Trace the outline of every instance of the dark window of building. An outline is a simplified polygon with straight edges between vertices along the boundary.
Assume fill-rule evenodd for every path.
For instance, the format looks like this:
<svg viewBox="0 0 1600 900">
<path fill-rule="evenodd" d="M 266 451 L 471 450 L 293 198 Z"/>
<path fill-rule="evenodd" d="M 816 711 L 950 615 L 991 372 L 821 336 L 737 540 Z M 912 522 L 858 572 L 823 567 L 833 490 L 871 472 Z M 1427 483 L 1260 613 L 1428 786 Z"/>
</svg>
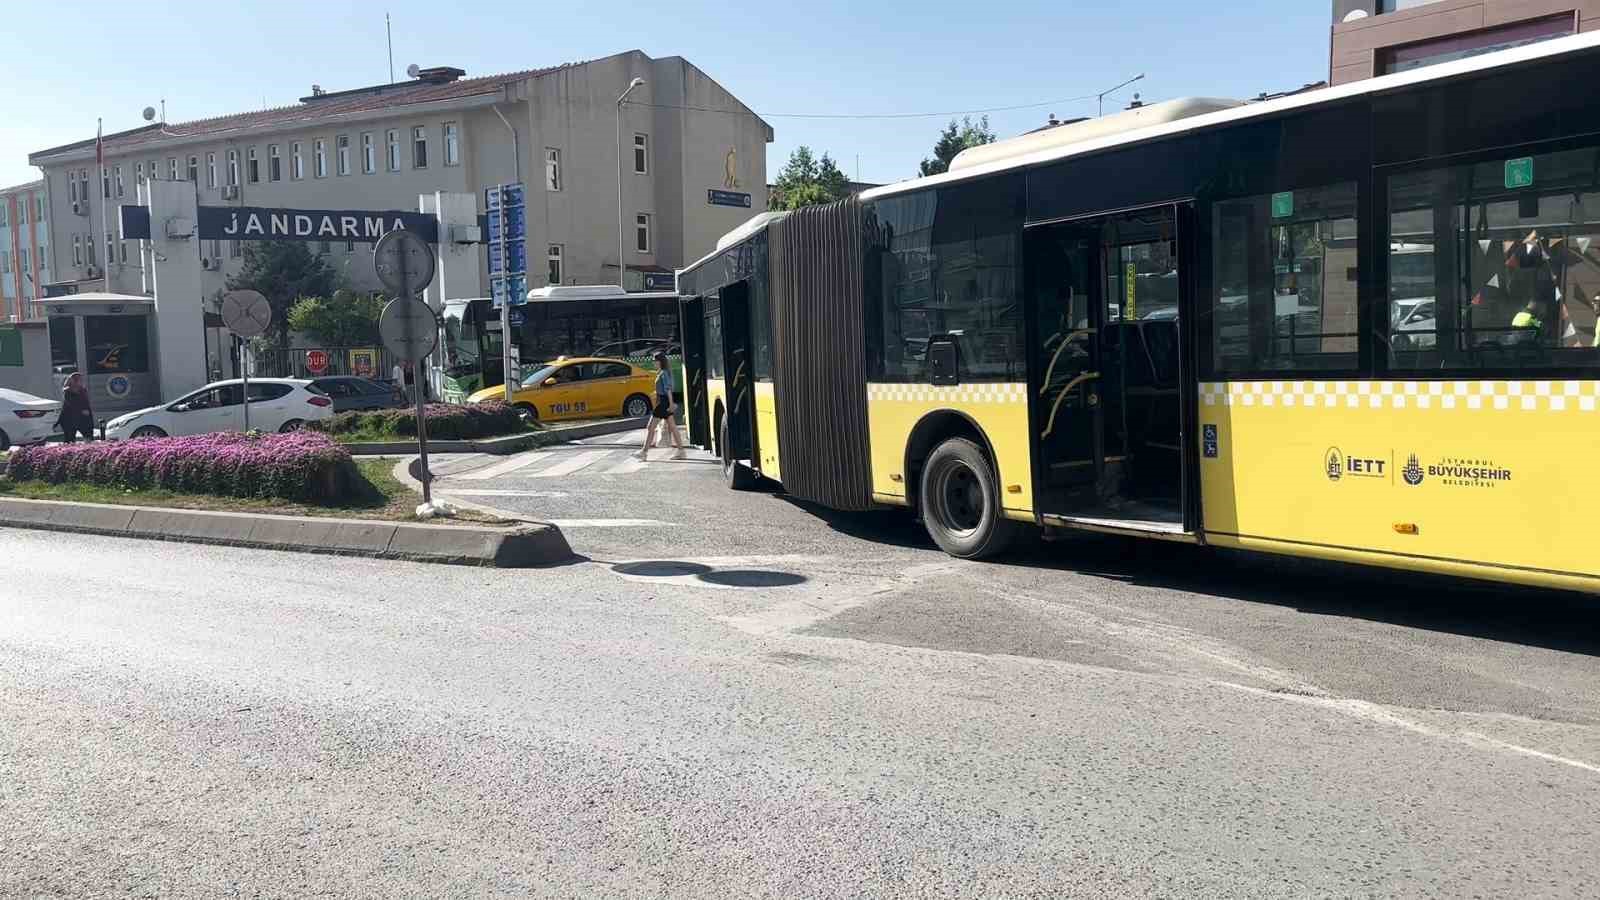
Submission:
<svg viewBox="0 0 1600 900">
<path fill-rule="evenodd" d="M 1589 225 L 1590 211 L 1600 207 L 1600 189 L 1594 175 L 1600 168 L 1600 148 L 1587 148 L 1408 173 L 1389 180 L 1389 366 L 1399 370 L 1600 368 L 1600 223 Z"/>
<path fill-rule="evenodd" d="M 1352 369 L 1357 366 L 1358 250 L 1356 184 L 1348 183 L 1326 187 L 1273 193 L 1216 202 L 1213 208 L 1213 283 L 1210 309 L 1202 311 L 1202 323 L 1208 319 L 1214 371 L 1233 373 Z"/>
<path fill-rule="evenodd" d="M 1569 13 L 1479 31 L 1433 39 L 1384 51 L 1380 57 L 1380 74 L 1395 73 L 1430 65 L 1453 61 L 1569 35 L 1574 32 L 1574 17 Z"/>
<path fill-rule="evenodd" d="M 113 316 L 84 316 L 84 332 L 89 374 L 144 373 L 149 371 L 149 355 L 147 319 L 144 315 L 117 315 Z"/>
<path fill-rule="evenodd" d="M 875 202 L 867 209 L 869 332 L 877 336 L 869 342 L 869 378 L 890 382 L 926 382 L 926 358 L 929 339 L 946 334 L 954 339 L 959 351 L 962 382 L 1018 381 L 1024 378 L 1023 317 L 1021 310 L 1021 236 L 1023 193 L 1021 176 L 1011 175 L 975 183 L 916 192 Z"/>
</svg>

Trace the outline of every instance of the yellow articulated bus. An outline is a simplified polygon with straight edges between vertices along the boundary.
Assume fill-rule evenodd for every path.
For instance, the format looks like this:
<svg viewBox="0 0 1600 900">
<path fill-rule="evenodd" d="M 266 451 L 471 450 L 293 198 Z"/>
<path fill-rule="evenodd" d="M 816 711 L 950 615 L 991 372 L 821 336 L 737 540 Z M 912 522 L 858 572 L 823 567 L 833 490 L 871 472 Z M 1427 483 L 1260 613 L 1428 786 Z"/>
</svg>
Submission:
<svg viewBox="0 0 1600 900">
<path fill-rule="evenodd" d="M 795 497 L 838 509 L 909 506 L 947 553 L 976 559 L 1000 553 L 1021 527 L 1081 529 L 1600 592 L 1600 129 L 1600 34 L 1581 35 L 1260 103 L 1194 99 L 1159 103 L 965 151 L 946 174 L 879 188 L 829 206 L 756 217 L 679 275 L 691 439 L 719 454 L 731 487 L 768 477 Z"/>
</svg>

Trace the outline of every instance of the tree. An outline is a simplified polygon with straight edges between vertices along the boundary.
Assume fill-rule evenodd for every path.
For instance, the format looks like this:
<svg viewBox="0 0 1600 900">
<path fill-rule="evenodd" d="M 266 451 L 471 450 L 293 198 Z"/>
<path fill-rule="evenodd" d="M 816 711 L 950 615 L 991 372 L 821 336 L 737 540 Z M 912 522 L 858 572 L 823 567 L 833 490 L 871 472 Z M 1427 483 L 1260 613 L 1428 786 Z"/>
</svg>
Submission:
<svg viewBox="0 0 1600 900">
<path fill-rule="evenodd" d="M 997 139 L 990 127 L 988 117 L 984 116 L 975 125 L 970 117 L 965 117 L 959 125 L 953 117 L 933 146 L 934 159 L 924 158 L 920 165 L 920 174 L 925 177 L 945 173 L 949 168 L 950 164 L 961 151 L 971 147 L 992 143 Z"/>
<path fill-rule="evenodd" d="M 227 280 L 228 290 L 257 290 L 267 298 L 273 310 L 273 328 L 278 346 L 288 346 L 289 312 L 296 300 L 303 297 L 327 297 L 334 292 L 336 273 L 320 256 L 311 253 L 306 243 L 291 241 L 262 241 L 245 244 L 243 267 L 238 275 Z"/>
<path fill-rule="evenodd" d="M 776 179 L 768 208 L 775 210 L 790 210 L 832 202 L 846 197 L 851 193 L 849 180 L 825 152 L 820 158 L 814 157 L 809 147 L 803 145 L 796 148 Z"/>
<path fill-rule="evenodd" d="M 310 334 L 327 347 L 355 347 L 376 345 L 380 340 L 377 323 L 387 299 L 377 294 L 363 294 L 348 290 L 335 290 L 331 297 L 303 297 L 295 301 L 287 316 L 289 325 L 293 330 Z"/>
</svg>

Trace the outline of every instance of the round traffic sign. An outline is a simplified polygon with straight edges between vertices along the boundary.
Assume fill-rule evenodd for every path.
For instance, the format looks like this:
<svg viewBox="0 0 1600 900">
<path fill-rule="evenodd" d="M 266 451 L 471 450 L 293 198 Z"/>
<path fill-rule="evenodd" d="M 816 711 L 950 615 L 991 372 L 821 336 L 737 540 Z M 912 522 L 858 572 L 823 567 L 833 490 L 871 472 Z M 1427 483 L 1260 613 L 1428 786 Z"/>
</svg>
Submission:
<svg viewBox="0 0 1600 900">
<path fill-rule="evenodd" d="M 317 349 L 307 351 L 306 362 L 307 369 L 312 373 L 317 375 L 321 375 L 326 371 L 328 364 L 328 358 L 325 351 Z"/>
<path fill-rule="evenodd" d="M 223 295 L 220 313 L 223 324 L 236 335 L 245 338 L 255 337 L 265 332 L 272 320 L 272 309 L 270 303 L 260 292 L 252 290 L 234 290 Z"/>
<path fill-rule="evenodd" d="M 412 232 L 400 229 L 388 233 L 380 239 L 374 249 L 374 266 L 377 277 L 388 290 L 399 295 L 408 295 L 420 292 L 430 284 L 434 277 L 436 263 L 432 249 L 427 242 Z"/>
<path fill-rule="evenodd" d="M 400 358 L 414 362 L 422 359 L 433 351 L 437 342 L 438 322 L 431 308 L 425 303 L 413 297 L 399 296 L 387 303 L 381 314 L 379 324 L 380 335 L 386 348 Z"/>
</svg>

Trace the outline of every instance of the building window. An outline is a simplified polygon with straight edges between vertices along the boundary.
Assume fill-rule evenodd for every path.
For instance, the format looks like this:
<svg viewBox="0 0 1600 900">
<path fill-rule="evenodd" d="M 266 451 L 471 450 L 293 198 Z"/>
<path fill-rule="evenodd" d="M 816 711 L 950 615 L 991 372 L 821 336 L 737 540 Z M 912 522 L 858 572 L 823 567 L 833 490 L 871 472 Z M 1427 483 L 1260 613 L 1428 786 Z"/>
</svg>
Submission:
<svg viewBox="0 0 1600 900">
<path fill-rule="evenodd" d="M 220 260 L 222 252 L 221 239 L 213 239 L 210 243 L 210 251 L 209 258 L 214 261 Z"/>
<path fill-rule="evenodd" d="M 373 133 L 367 132 L 360 135 L 363 166 L 363 173 L 372 174 L 377 170 L 376 150 Z"/>
<path fill-rule="evenodd" d="M 1210 333 L 1214 372 L 1241 373 L 1352 369 L 1357 366 L 1358 244 L 1356 184 L 1349 183 L 1219 201 L 1213 206 L 1213 295 L 1199 322 Z"/>
<path fill-rule="evenodd" d="M 110 171 L 102 167 L 101 172 L 102 190 L 104 199 L 111 199 L 111 190 Z"/>
<path fill-rule="evenodd" d="M 24 226 L 29 225 L 29 209 L 30 205 L 25 197 L 17 204 L 17 226 Z M 0 205 L 0 225 L 4 225 L 4 207 Z"/>
<path fill-rule="evenodd" d="M 314 177 L 319 178 L 327 177 L 327 160 L 325 139 L 316 139 L 314 142 Z"/>
<path fill-rule="evenodd" d="M 95 244 L 92 233 L 84 236 L 85 259 L 87 264 L 93 266 L 96 262 Z"/>
<path fill-rule="evenodd" d="M 216 155 L 213 151 L 206 154 L 206 165 L 207 173 L 206 184 L 207 188 L 214 189 L 218 186 L 218 175 Z"/>
<path fill-rule="evenodd" d="M 304 167 L 302 142 L 296 141 L 291 144 L 291 152 L 290 171 L 292 180 L 302 180 L 304 177 Z"/>
<path fill-rule="evenodd" d="M 125 196 L 125 188 L 121 165 L 119 164 L 113 167 L 113 176 L 115 184 L 115 192 L 117 197 L 121 198 Z"/>
<path fill-rule="evenodd" d="M 649 253 L 651 249 L 651 239 L 650 230 L 652 217 L 648 214 L 641 213 L 636 215 L 636 250 L 640 253 Z"/>
<path fill-rule="evenodd" d="M 20 271 L 24 274 L 31 274 L 30 255 L 28 247 L 19 249 Z"/>
<path fill-rule="evenodd" d="M 1531 20 L 1489 29 L 1423 41 L 1379 53 L 1380 74 L 1389 74 L 1535 43 L 1573 34 L 1575 21 L 1571 12 L 1555 16 Z"/>
<path fill-rule="evenodd" d="M 0 274 L 9 274 L 11 271 L 11 256 L 9 250 L 0 249 Z"/>
<path fill-rule="evenodd" d="M 118 244 L 119 260 L 121 264 L 127 264 L 128 258 L 127 241 L 119 241 Z"/>
<path fill-rule="evenodd" d="M 548 249 L 548 269 L 547 278 L 550 285 L 562 285 L 562 274 L 563 246 L 559 244 L 549 244 Z"/>
<path fill-rule="evenodd" d="M 1524 370 L 1558 368 L 1600 369 L 1600 279 L 1595 276 L 1595 250 L 1600 247 L 1600 224 L 1589 224 L 1584 211 L 1600 208 L 1600 191 L 1594 183 L 1594 147 L 1408 173 L 1389 179 L 1389 311 L 1386 317 L 1391 370 Z"/>
<path fill-rule="evenodd" d="M 402 152 L 400 133 L 399 129 L 391 129 L 386 132 L 387 150 L 387 162 L 388 170 L 392 172 L 400 171 Z"/>
<path fill-rule="evenodd" d="M 633 151 L 634 155 L 633 165 L 636 174 L 648 174 L 648 136 L 640 133 L 634 135 Z"/>
<path fill-rule="evenodd" d="M 236 187 L 239 183 L 239 174 L 238 151 L 235 149 L 230 149 L 227 153 L 227 185 Z"/>
<path fill-rule="evenodd" d="M 145 181 L 144 164 L 141 162 L 136 162 L 134 170 L 136 184 L 143 184 Z"/>
<path fill-rule="evenodd" d="M 84 316 L 83 321 L 83 333 L 85 344 L 91 349 L 88 375 L 98 375 L 125 373 L 143 373 L 149 371 L 149 335 L 146 316 L 109 315 L 105 316 Z M 92 348 L 114 348 L 119 348 L 113 353 L 95 353 Z"/>
<path fill-rule="evenodd" d="M 428 161 L 427 130 L 425 126 L 413 126 L 412 131 L 413 155 L 413 168 L 422 169 L 427 167 Z"/>
<path fill-rule="evenodd" d="M 336 139 L 336 170 L 338 175 L 345 176 L 351 174 L 351 154 L 350 137 L 346 135 L 338 135 Z"/>
<path fill-rule="evenodd" d="M 157 159 L 150 159 L 148 167 L 148 180 L 154 181 L 159 179 L 159 165 Z"/>
<path fill-rule="evenodd" d="M 9 223 L 8 213 L 9 205 L 0 198 L 0 228 L 8 227 Z M 19 225 L 24 223 L 19 221 Z"/>
<path fill-rule="evenodd" d="M 34 221 L 38 223 L 44 223 L 46 218 L 46 210 L 45 199 L 42 195 L 37 198 L 37 204 L 36 213 Z"/>
<path fill-rule="evenodd" d="M 79 199 L 86 204 L 90 194 L 88 173 L 87 169 L 79 169 Z"/>
<path fill-rule="evenodd" d="M 48 246 L 45 244 L 39 244 L 36 261 L 38 273 L 42 279 L 46 274 L 48 267 Z M 34 294 L 37 296 L 37 289 Z"/>
<path fill-rule="evenodd" d="M 279 146 L 275 144 L 269 144 L 267 149 L 268 165 L 268 180 L 271 182 L 279 182 L 282 178 L 281 158 L 280 157 Z"/>
<path fill-rule="evenodd" d="M 77 181 L 75 175 L 69 171 L 68 175 L 69 197 L 69 202 L 76 203 L 79 201 L 79 195 Z"/>
<path fill-rule="evenodd" d="M 551 191 L 558 191 L 562 190 L 561 153 L 559 149 L 547 148 L 545 156 L 546 190 Z"/>
<path fill-rule="evenodd" d="M 456 122 L 445 122 L 443 126 L 444 154 L 444 166 L 455 166 L 460 163 L 459 130 Z"/>
<path fill-rule="evenodd" d="M 81 235 L 73 234 L 73 243 L 72 258 L 74 267 L 82 267 L 84 258 L 83 253 L 82 239 Z"/>
<path fill-rule="evenodd" d="M 247 148 L 246 157 L 246 174 L 248 183 L 255 184 L 259 183 L 261 179 L 260 165 L 256 148 L 252 146 Z"/>
<path fill-rule="evenodd" d="M 229 257 L 236 259 L 241 258 L 242 254 L 242 248 L 240 240 L 231 240 L 229 243 Z"/>
<path fill-rule="evenodd" d="M 179 160 L 175 157 L 169 157 L 167 161 L 168 165 L 168 181 L 179 181 Z"/>
<path fill-rule="evenodd" d="M 198 184 L 199 180 L 199 160 L 198 156 L 192 155 L 187 158 L 187 166 L 186 170 L 187 180 L 192 183 Z"/>
</svg>

